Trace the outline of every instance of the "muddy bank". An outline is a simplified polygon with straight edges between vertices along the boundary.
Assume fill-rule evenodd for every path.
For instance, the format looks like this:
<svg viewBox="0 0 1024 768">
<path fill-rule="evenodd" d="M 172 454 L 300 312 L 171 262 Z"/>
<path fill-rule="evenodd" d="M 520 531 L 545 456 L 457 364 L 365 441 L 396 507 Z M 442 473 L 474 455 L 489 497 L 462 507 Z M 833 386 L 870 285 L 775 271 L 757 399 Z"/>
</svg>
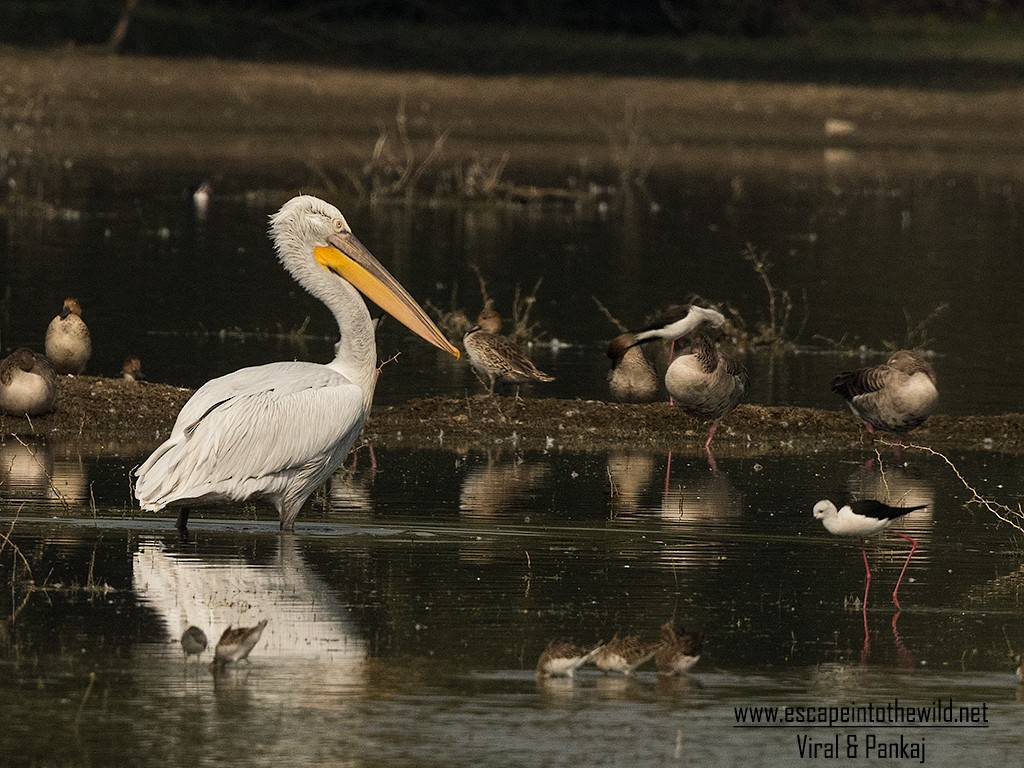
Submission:
<svg viewBox="0 0 1024 768">
<path fill-rule="evenodd" d="M 361 439 L 381 447 L 440 448 L 462 451 L 507 448 L 524 451 L 601 451 L 618 449 L 699 454 L 708 426 L 663 403 L 632 405 L 596 401 L 474 396 L 467 398 L 427 398 L 396 405 L 374 407 Z M 43 437 L 70 453 L 128 453 L 149 451 L 167 437 L 179 410 L 193 391 L 160 384 L 137 384 L 120 380 L 83 376 L 61 378 L 56 412 L 31 420 L 0 416 L 0 436 Z M 715 436 L 715 454 L 719 457 L 809 453 L 870 445 L 861 427 L 848 412 L 785 406 L 740 405 Z M 989 416 L 953 416 L 937 414 L 911 435 L 909 441 L 942 450 L 993 450 L 1014 453 L 1024 451 L 1024 413 Z"/>
<path fill-rule="evenodd" d="M 672 175 L 680 169 L 733 173 L 737 168 L 831 175 L 839 168 L 889 174 L 901 169 L 927 173 L 941 168 L 1019 177 L 1021 90 L 1015 81 L 974 90 L 909 87 L 875 87 L 710 79 L 604 76 L 594 75 L 480 76 L 222 61 L 101 56 L 71 49 L 41 51 L 0 48 L 0 69 L 6 76 L 0 96 L 0 129 L 14 155 L 59 160 L 58 168 L 73 168 L 79 163 L 123 173 L 167 166 L 207 178 L 223 174 L 234 181 L 251 174 L 255 157 L 260 167 L 307 189 L 349 190 L 348 177 L 370 159 L 385 127 L 404 109 L 411 145 L 424 157 L 441 133 L 447 137 L 439 164 L 446 167 L 466 156 L 507 158 L 507 176 L 522 184 L 553 184 L 580 173 L 580 165 L 621 171 L 618 144 L 629 131 L 651 143 L 648 162 L 652 175 Z M 631 108 L 639 113 L 634 125 L 627 120 Z M 229 192 L 233 182 L 219 184 L 219 193 Z"/>
</svg>

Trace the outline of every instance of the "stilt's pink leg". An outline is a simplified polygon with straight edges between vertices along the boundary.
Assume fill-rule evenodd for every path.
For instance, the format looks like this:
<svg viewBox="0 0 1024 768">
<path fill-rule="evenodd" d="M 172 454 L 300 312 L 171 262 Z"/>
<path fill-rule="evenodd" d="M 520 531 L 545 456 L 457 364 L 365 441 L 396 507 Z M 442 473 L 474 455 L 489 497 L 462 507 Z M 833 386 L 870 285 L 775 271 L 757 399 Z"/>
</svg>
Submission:
<svg viewBox="0 0 1024 768">
<path fill-rule="evenodd" d="M 897 609 L 901 608 L 898 598 L 898 591 L 906 570 L 913 555 L 918 545 L 918 540 L 901 533 L 897 533 L 897 535 L 911 543 L 911 549 L 906 559 L 898 579 L 892 595 L 893 602 Z"/>
<path fill-rule="evenodd" d="M 864 640 L 860 660 L 862 665 L 866 664 L 867 659 L 870 651 L 870 638 L 868 625 L 867 612 L 866 613 L 869 589 L 871 581 L 871 574 L 866 555 L 865 543 L 862 539 L 862 555 L 864 562 L 866 575 L 864 596 L 862 603 L 862 613 L 864 633 Z"/>
</svg>

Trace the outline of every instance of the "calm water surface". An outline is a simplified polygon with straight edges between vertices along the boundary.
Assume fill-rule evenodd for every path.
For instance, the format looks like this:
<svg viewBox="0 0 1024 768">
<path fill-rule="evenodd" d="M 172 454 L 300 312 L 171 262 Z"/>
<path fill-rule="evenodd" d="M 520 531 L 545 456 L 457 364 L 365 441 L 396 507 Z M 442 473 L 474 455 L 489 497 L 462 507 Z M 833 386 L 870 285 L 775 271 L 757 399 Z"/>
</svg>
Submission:
<svg viewBox="0 0 1024 768">
<path fill-rule="evenodd" d="M 376 474 L 363 457 L 303 510 L 295 536 L 280 537 L 272 513 L 248 507 L 196 511 L 187 541 L 171 532 L 171 518 L 133 511 L 128 477 L 141 455 L 97 455 L 5 437 L 0 443 L 0 612 L 0 762 L 25 765 L 144 764 L 239 765 L 791 765 L 800 760 L 798 740 L 880 736 L 926 744 L 926 765 L 1012 764 L 1019 759 L 1024 697 L 1012 673 L 1024 636 L 1020 545 L 986 513 L 964 510 L 965 490 L 944 465 L 916 454 L 868 467 L 869 453 L 721 460 L 715 475 L 700 461 L 656 455 L 378 450 Z M 527 291 L 543 277 L 533 315 L 551 343 L 531 353 L 558 381 L 532 395 L 605 397 L 604 344 L 616 329 L 596 310 L 596 297 L 627 325 L 692 293 L 734 306 L 751 327 L 768 319 L 764 288 L 740 254 L 748 242 L 768 251 L 774 283 L 795 297 L 791 330 L 820 351 L 829 339 L 880 350 L 943 303 L 950 307 L 928 328 L 946 412 L 987 413 L 1024 409 L 1021 349 L 1024 220 L 1019 182 L 937 170 L 902 179 L 826 152 L 819 174 L 770 175 L 738 169 L 648 180 L 655 206 L 587 212 L 509 207 L 365 207 L 339 200 L 355 232 L 417 297 L 444 309 L 480 310 L 476 265 L 505 315 L 518 285 Z M 267 216 L 298 189 L 277 178 L 220 178 L 208 217 L 199 220 L 181 190 L 198 180 L 183 173 L 137 168 L 114 172 L 72 167 L 58 193 L 0 218 L 1 351 L 23 344 L 41 347 L 45 326 L 67 294 L 81 298 L 94 337 L 93 373 L 114 375 L 126 354 L 139 354 L 152 380 L 191 386 L 241 366 L 283 359 L 327 360 L 337 331 L 326 312 L 295 286 L 275 262 L 265 233 Z M 629 681 L 584 670 L 572 681 L 536 681 L 535 658 L 552 638 L 591 643 L 628 631 L 653 639 L 668 618 L 706 634 L 705 654 L 690 676 L 666 682 L 645 668 Z M 886 705 L 896 700 L 923 706 L 940 699 L 986 708 L 986 728 L 736 728 L 736 706 Z M 863 563 L 856 542 L 831 539 L 810 515 L 814 501 L 852 494 L 929 507 L 906 518 L 900 529 L 920 540 L 895 607 L 890 595 L 909 545 L 892 535 L 868 547 L 875 575 L 865 608 Z M 403 354 L 384 370 L 377 402 L 480 390 L 465 361 L 451 362 L 392 323 L 383 324 L 379 355 Z M 839 407 L 827 388 L 832 375 L 861 359 L 805 350 L 802 354 L 748 357 L 755 402 Z M 249 625 L 270 620 L 250 664 L 213 676 L 206 663 L 184 662 L 177 638 L 191 622 L 215 640 L 227 625 Z M 989 452 L 951 456 L 979 491 L 1013 505 L 1020 501 L 1021 458 Z"/>
<path fill-rule="evenodd" d="M 879 362 L 886 341 L 903 345 L 908 328 L 948 305 L 927 328 L 925 346 L 936 354 L 945 410 L 958 414 L 1024 409 L 1017 373 L 1024 364 L 1019 346 L 1008 342 L 1024 334 L 1024 312 L 1016 291 L 1024 279 L 1024 193 L 1019 182 L 947 172 L 900 178 L 859 170 L 856 162 L 835 164 L 826 152 L 820 176 L 723 169 L 720 174 L 651 179 L 652 195 L 629 209 L 571 211 L 521 207 L 365 206 L 339 198 L 354 230 L 419 300 L 476 317 L 482 302 L 473 266 L 479 268 L 500 311 L 508 318 L 517 285 L 526 293 L 542 279 L 532 316 L 545 340 L 560 343 L 534 350 L 534 358 L 558 380 L 537 393 L 590 398 L 606 396 L 604 343 L 617 331 L 597 309 L 595 297 L 625 324 L 636 328 L 653 309 L 697 295 L 735 308 L 752 330 L 769 319 L 765 289 L 741 253 L 748 242 L 768 253 L 774 287 L 787 290 L 794 301 L 788 333 L 818 354 L 749 357 L 755 402 L 837 407 L 828 385 L 835 372 L 862 364 L 861 358 L 819 353 L 834 343 L 868 349 L 864 362 Z M 295 286 L 273 257 L 266 233 L 267 216 L 296 190 L 247 196 L 253 184 L 280 190 L 280 178 L 221 179 L 207 217 L 199 219 L 183 189 L 196 179 L 156 170 L 141 175 L 74 168 L 55 202 L 27 203 L 11 215 L 0 243 L 0 273 L 11 293 L 0 328 L 3 351 L 22 344 L 41 346 L 46 325 L 66 294 L 81 298 L 95 339 L 91 372 L 114 375 L 127 354 L 138 353 L 151 380 L 194 386 L 240 366 L 290 358 L 328 360 L 336 334 L 330 314 Z M 481 389 L 465 362 L 448 361 L 393 322 L 381 330 L 380 356 L 403 353 L 378 390 L 378 402 L 419 394 L 461 394 Z M 308 319 L 301 343 L 287 337 Z"/>
<path fill-rule="evenodd" d="M 282 537 L 268 508 L 197 510 L 187 540 L 171 531 L 172 518 L 133 511 L 125 477 L 140 456 L 79 457 L 8 437 L 0 449 L 0 525 L 11 534 L 0 560 L 10 588 L 0 595 L 2 652 L 0 753 L 9 761 L 66 764 L 136 761 L 204 765 L 297 765 L 319 760 L 352 765 L 732 765 L 743 759 L 784 766 L 799 761 L 798 736 L 824 740 L 875 735 L 926 744 L 927 764 L 950 765 L 972 758 L 991 765 L 1019 754 L 1023 709 L 1011 654 L 1024 643 L 1020 547 L 988 514 L 965 511 L 963 488 L 941 464 L 915 456 L 866 467 L 867 455 L 841 454 L 721 461 L 715 474 L 702 461 L 674 458 L 666 489 L 666 457 L 640 453 L 546 454 L 378 450 L 375 474 L 365 462 L 342 471 L 300 517 L 296 535 Z M 707 635 L 703 657 L 688 677 L 662 681 L 647 667 L 628 680 L 583 669 L 574 680 L 536 681 L 532 667 L 547 642 L 560 637 L 587 644 L 632 630 L 652 640 L 668 618 Z M 986 708 L 986 729 L 845 727 L 820 729 L 736 728 L 736 706 L 886 705 L 896 701 L 927 707 L 937 699 Z M 886 536 L 867 548 L 875 576 L 863 611 L 864 569 L 856 542 L 831 538 L 810 515 L 814 500 L 851 493 L 929 507 L 908 517 L 900 530 L 919 539 L 895 608 L 890 595 L 908 548 L 901 538 Z M 203 661 L 184 662 L 177 640 L 186 625 L 198 624 L 214 639 L 228 624 L 247 626 L 264 617 L 270 621 L 248 664 L 214 676 Z M 981 490 L 1013 502 L 1021 458 L 969 452 L 952 457 Z M 12 544 L 27 558 L 38 588 L 26 591 Z"/>
</svg>

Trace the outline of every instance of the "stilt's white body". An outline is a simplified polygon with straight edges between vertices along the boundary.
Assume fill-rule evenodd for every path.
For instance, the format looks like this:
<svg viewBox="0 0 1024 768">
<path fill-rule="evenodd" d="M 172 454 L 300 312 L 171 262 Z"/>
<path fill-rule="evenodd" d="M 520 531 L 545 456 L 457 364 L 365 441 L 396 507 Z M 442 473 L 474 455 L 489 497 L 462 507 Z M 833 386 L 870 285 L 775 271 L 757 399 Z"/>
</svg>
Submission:
<svg viewBox="0 0 1024 768">
<path fill-rule="evenodd" d="M 886 529 L 896 519 L 920 507 L 905 507 L 901 508 L 891 507 L 875 502 L 877 511 L 876 515 L 860 514 L 849 504 L 837 509 L 833 502 L 821 499 L 813 508 L 815 518 L 821 520 L 825 528 L 832 534 L 846 536 L 863 538 L 877 534 Z M 887 510 L 892 510 L 893 514 L 889 514 Z"/>
</svg>

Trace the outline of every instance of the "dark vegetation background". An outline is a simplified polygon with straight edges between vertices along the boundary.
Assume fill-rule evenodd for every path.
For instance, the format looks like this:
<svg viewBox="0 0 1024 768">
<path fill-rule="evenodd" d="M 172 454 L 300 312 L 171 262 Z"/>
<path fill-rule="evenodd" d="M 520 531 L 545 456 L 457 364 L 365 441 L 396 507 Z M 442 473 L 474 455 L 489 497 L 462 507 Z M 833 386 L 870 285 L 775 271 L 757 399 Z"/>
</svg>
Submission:
<svg viewBox="0 0 1024 768">
<path fill-rule="evenodd" d="M 894 61 L 897 77 L 927 78 L 930 68 L 980 62 L 985 69 L 973 72 L 973 79 L 1018 74 L 1019 41 L 1024 38 L 1024 0 L 496 0 L 295 0 L 274 3 L 263 0 L 6 0 L 0 4 L 0 43 L 22 46 L 100 47 L 126 54 L 236 58 L 266 61 L 297 61 L 390 69 L 417 68 L 451 72 L 492 73 L 598 72 L 611 74 L 702 75 L 800 78 L 807 61 L 841 59 L 843 64 L 815 70 L 815 78 L 860 81 L 879 77 L 875 66 L 860 69 L 859 60 Z M 1000 52 L 1010 37 L 1016 52 Z"/>
</svg>

